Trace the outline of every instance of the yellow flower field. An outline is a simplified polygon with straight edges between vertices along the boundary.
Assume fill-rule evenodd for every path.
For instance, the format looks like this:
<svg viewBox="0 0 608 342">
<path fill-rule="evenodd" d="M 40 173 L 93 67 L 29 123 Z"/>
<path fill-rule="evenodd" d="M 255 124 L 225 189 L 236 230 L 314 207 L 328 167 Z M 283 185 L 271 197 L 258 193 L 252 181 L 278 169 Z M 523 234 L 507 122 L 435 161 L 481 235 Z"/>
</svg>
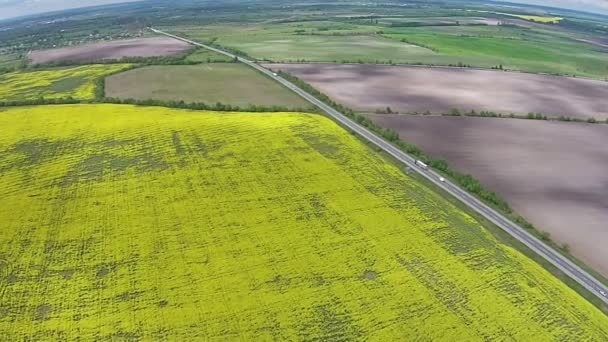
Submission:
<svg viewBox="0 0 608 342">
<path fill-rule="evenodd" d="M 541 23 L 549 23 L 556 24 L 562 21 L 563 19 L 564 18 L 552 16 L 544 16 L 528 15 L 524 15 L 508 13 L 499 12 L 495 12 L 493 13 L 509 16 L 518 18 L 530 21 Z M 488 12 L 486 11 L 478 11 L 481 12 Z"/>
<path fill-rule="evenodd" d="M 443 340 L 608 341 L 608 318 L 557 279 L 518 252 L 498 242 L 473 219 L 384 160 L 349 133 L 321 115 L 290 113 L 266 114 L 201 112 L 114 105 L 70 105 L 14 108 L 0 111 L 0 332 L 1 340 L 169 340 L 188 341 L 206 339 L 259 341 L 270 340 L 360 340 L 393 341 Z"/>
<path fill-rule="evenodd" d="M 564 19 L 560 17 L 535 16 L 531 15 L 513 15 L 516 17 L 531 21 L 542 23 L 558 23 Z"/>
<path fill-rule="evenodd" d="M 105 65 L 89 65 L 74 67 L 34 71 L 18 71 L 0 75 L 0 101 L 31 100 L 38 99 L 42 97 L 46 99 L 58 99 L 71 97 L 75 99 L 86 100 L 95 98 L 95 81 L 108 75 L 130 68 L 130 64 L 107 64 Z"/>
</svg>

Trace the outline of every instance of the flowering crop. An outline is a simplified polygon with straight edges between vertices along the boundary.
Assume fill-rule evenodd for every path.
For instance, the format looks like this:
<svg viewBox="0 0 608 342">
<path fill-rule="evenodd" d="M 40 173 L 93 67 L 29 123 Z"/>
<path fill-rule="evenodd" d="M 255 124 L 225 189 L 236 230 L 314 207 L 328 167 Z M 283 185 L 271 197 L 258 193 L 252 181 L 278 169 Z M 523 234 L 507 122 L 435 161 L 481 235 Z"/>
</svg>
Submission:
<svg viewBox="0 0 608 342">
<path fill-rule="evenodd" d="M 599 341 L 608 339 L 608 320 L 601 312 L 530 259 L 498 241 L 468 215 L 407 175 L 328 119 L 318 115 L 293 113 L 264 114 L 204 112 L 101 104 L 27 107 L 0 111 L 0 285 L 0 335 L 9 340 L 107 340 L 111 339 L 176 340 L 369 340 L 392 341 L 445 340 Z"/>
<path fill-rule="evenodd" d="M 96 80 L 102 77 L 130 68 L 130 64 L 108 64 L 104 65 L 89 65 L 74 67 L 34 71 L 19 71 L 0 75 L 0 101 L 33 100 L 41 98 L 50 99 L 58 99 L 71 97 L 75 99 L 84 100 L 94 99 L 95 95 Z"/>
</svg>

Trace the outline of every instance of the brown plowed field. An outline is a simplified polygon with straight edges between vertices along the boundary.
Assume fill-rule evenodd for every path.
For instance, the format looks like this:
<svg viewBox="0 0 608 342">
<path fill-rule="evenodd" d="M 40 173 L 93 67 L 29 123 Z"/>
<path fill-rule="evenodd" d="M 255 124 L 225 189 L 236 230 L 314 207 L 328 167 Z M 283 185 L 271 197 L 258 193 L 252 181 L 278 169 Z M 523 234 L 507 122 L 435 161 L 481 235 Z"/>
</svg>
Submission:
<svg viewBox="0 0 608 342">
<path fill-rule="evenodd" d="M 30 59 L 33 64 L 42 64 L 60 61 L 89 61 L 113 59 L 120 59 L 126 57 L 147 57 L 176 55 L 184 52 L 192 48 L 192 46 L 184 42 L 167 37 L 154 37 L 152 38 L 146 38 L 112 41 L 53 49 L 32 51 L 29 56 Z"/>
<path fill-rule="evenodd" d="M 357 110 L 371 112 L 388 107 L 400 112 L 446 112 L 454 108 L 467 111 L 474 110 L 478 111 L 485 110 L 507 113 L 526 114 L 530 112 L 539 112 L 549 115 L 604 119 L 608 118 L 608 82 L 592 80 L 500 71 L 451 68 L 439 68 L 369 65 L 307 64 L 269 64 L 270 68 L 289 72 L 311 84 L 337 101 Z"/>
<path fill-rule="evenodd" d="M 431 155 L 445 158 L 456 169 L 473 175 L 490 188 L 506 198 L 516 211 L 528 219 L 540 229 L 549 232 L 555 241 L 568 244 L 574 254 L 603 274 L 608 276 L 608 182 L 608 125 L 510 119 L 418 116 L 374 114 L 369 116 L 377 123 L 397 130 L 403 139 L 416 144 Z"/>
</svg>

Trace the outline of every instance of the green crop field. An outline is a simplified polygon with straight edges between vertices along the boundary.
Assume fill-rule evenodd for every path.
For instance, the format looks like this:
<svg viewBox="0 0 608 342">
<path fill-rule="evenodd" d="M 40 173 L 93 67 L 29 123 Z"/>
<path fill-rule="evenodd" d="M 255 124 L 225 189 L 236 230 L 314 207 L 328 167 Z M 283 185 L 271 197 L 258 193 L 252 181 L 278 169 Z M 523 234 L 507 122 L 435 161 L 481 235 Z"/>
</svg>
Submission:
<svg viewBox="0 0 608 342">
<path fill-rule="evenodd" d="M 299 60 L 316 61 L 353 61 L 360 60 L 368 62 L 379 60 L 385 61 L 391 59 L 398 61 L 402 60 L 404 56 L 421 56 L 432 52 L 418 46 L 411 45 L 376 35 L 377 29 L 373 27 L 329 22 L 307 22 L 300 23 L 253 25 L 218 25 L 198 27 L 194 26 L 170 28 L 167 29 L 203 42 L 216 38 L 218 44 L 238 49 L 257 59 L 268 59 L 274 61 L 295 61 Z"/>
<path fill-rule="evenodd" d="M 457 61 L 475 66 L 490 67 L 501 65 L 505 68 L 517 70 L 550 73 L 579 75 L 600 78 L 608 77 L 608 53 L 601 51 L 587 44 L 568 39 L 562 35 L 540 30 L 533 30 L 522 28 L 491 26 L 483 27 L 444 27 L 422 28 L 392 28 L 386 30 L 385 36 L 415 44 L 427 47 L 435 52 L 435 56 L 428 56 L 428 62 L 440 64 L 449 61 L 453 63 Z"/>
<path fill-rule="evenodd" d="M 4 54 L 0 52 L 0 68 L 11 68 L 16 66 L 22 61 L 19 57 L 19 55 L 13 54 Z"/>
<path fill-rule="evenodd" d="M 472 218 L 401 171 L 330 120 L 319 115 L 292 113 L 217 113 L 115 105 L 66 105 L 10 108 L 0 111 L 0 227 L 0 336 L 7 341 L 36 340 L 373 340 L 392 341 L 443 340 L 600 341 L 608 339 L 608 318 L 556 278 L 512 248 L 498 242 Z"/>
<path fill-rule="evenodd" d="M 182 100 L 188 102 L 202 102 L 212 104 L 219 102 L 232 105 L 244 107 L 249 105 L 268 106 L 278 106 L 290 108 L 311 108 L 310 104 L 298 96 L 274 81 L 242 64 L 236 63 L 214 63 L 190 66 L 151 66 L 132 70 L 114 75 L 106 79 L 106 96 L 117 98 L 152 99 L 165 100 Z"/>
<path fill-rule="evenodd" d="M 66 68 L 61 68 L 33 71 L 18 71 L 0 75 L 0 101 L 33 100 L 41 98 L 50 99 L 66 98 L 71 97 L 75 99 L 86 100 L 95 98 L 96 81 L 110 74 L 133 67 L 128 64 L 110 64 L 108 65 L 90 65 Z"/>
<path fill-rule="evenodd" d="M 604 79 L 608 77 L 608 51 L 584 42 L 577 41 L 571 36 L 563 32 L 534 27 L 478 25 L 470 26 L 392 27 L 393 23 L 380 20 L 378 24 L 360 25 L 361 21 L 345 22 L 326 21 L 221 25 L 166 27 L 167 30 L 201 41 L 215 40 L 218 44 L 240 50 L 255 58 L 279 62 L 283 61 L 354 62 L 385 62 L 416 64 L 455 65 L 461 64 L 489 68 L 501 65 L 508 69 L 525 71 L 585 76 Z M 455 21 L 468 19 L 455 17 Z"/>
</svg>

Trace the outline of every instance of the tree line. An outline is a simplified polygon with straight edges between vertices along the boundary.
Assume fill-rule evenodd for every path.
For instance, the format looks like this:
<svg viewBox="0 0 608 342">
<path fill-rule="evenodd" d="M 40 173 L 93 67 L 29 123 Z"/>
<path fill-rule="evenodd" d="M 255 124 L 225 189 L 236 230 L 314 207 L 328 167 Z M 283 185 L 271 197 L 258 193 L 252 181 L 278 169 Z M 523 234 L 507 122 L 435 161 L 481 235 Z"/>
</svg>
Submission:
<svg viewBox="0 0 608 342">
<path fill-rule="evenodd" d="M 564 116 L 552 117 L 542 113 L 536 112 L 530 112 L 526 115 L 518 115 L 513 113 L 507 114 L 499 113 L 492 111 L 480 111 L 478 112 L 474 110 L 468 111 L 460 111 L 457 107 L 446 113 L 442 113 L 441 116 L 456 116 L 479 117 L 504 118 L 509 118 L 533 120 L 556 121 L 586 123 L 596 124 L 597 123 L 603 123 L 608 124 L 608 118 L 604 120 L 599 120 L 593 117 L 585 118 Z M 428 111 L 422 114 L 425 115 L 432 115 Z"/>
<path fill-rule="evenodd" d="M 279 106 L 249 105 L 245 107 L 221 103 L 210 104 L 201 102 L 169 101 L 149 99 L 137 99 L 127 98 L 123 99 L 115 98 L 107 98 L 91 100 L 85 100 L 75 99 L 71 97 L 61 98 L 41 98 L 26 100 L 0 101 L 0 107 L 13 107 L 22 106 L 45 105 L 80 104 L 107 103 L 105 104 L 122 104 L 144 106 L 163 107 L 181 109 L 235 112 L 310 112 L 310 109 L 298 108 L 290 108 L 283 106 Z M 320 112 L 319 108 L 312 111 Z"/>
</svg>

